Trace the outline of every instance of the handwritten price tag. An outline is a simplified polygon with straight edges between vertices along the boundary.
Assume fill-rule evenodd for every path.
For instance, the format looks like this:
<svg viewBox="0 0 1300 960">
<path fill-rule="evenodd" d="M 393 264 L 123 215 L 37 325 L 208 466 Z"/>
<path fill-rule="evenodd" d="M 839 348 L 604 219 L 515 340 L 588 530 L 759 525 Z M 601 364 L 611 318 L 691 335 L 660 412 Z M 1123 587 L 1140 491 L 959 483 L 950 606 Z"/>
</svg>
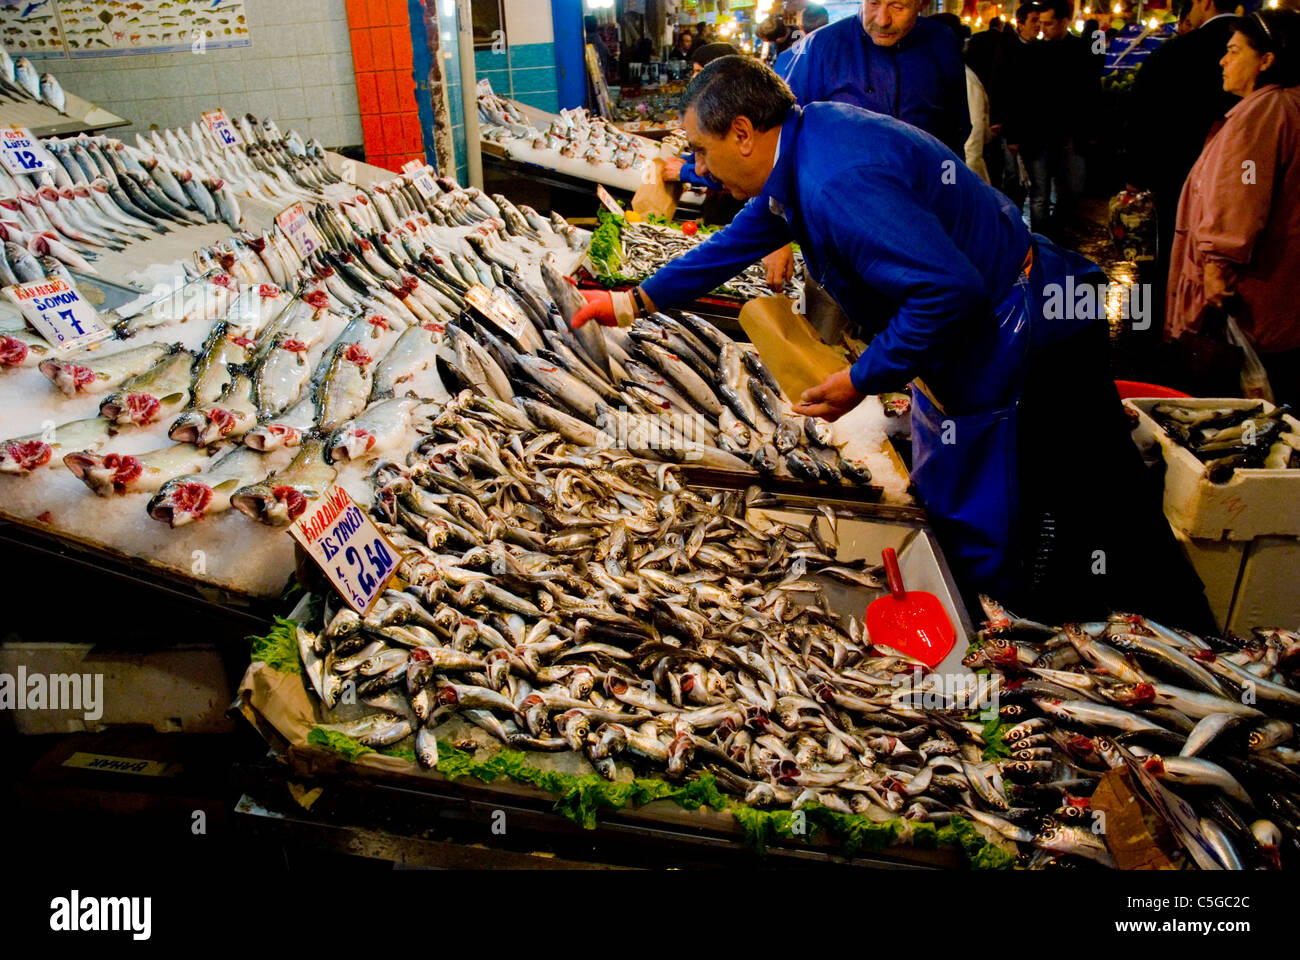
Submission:
<svg viewBox="0 0 1300 960">
<path fill-rule="evenodd" d="M 26 128 L 15 126 L 0 127 L 0 155 L 6 168 L 13 174 L 33 174 L 49 168 L 52 160 L 34 135 Z"/>
<path fill-rule="evenodd" d="M 301 257 L 306 257 L 325 244 L 315 225 L 308 216 L 303 203 L 299 201 L 277 214 L 274 221 Z"/>
<path fill-rule="evenodd" d="M 365 512 L 353 500 L 343 487 L 335 485 L 290 527 L 289 532 L 307 552 L 331 581 L 344 599 L 358 614 L 366 615 L 384 588 L 401 559 L 401 554 L 384 536 Z"/>
<path fill-rule="evenodd" d="M 501 330 L 517 341 L 522 341 L 528 325 L 527 318 L 503 295 L 496 291 L 490 291 L 482 285 L 476 284 L 466 293 L 464 298 L 467 305 L 471 306 Z"/>
<path fill-rule="evenodd" d="M 403 173 L 416 188 L 426 200 L 433 199 L 442 193 L 434 182 L 430 174 L 428 165 L 414 159 L 403 166 Z"/>
<path fill-rule="evenodd" d="M 94 308 L 84 300 L 74 286 L 57 277 L 4 288 L 4 293 L 20 310 L 30 325 L 36 330 L 58 351 L 66 354 L 112 337 L 112 329 L 103 322 Z"/>
<path fill-rule="evenodd" d="M 228 148 L 238 145 L 239 141 L 224 110 L 218 109 L 203 112 L 202 118 L 208 129 L 216 138 L 218 142 Z"/>
<path fill-rule="evenodd" d="M 625 215 L 625 211 L 603 185 L 598 185 L 596 189 L 598 198 L 603 205 L 613 214 L 621 217 Z"/>
</svg>

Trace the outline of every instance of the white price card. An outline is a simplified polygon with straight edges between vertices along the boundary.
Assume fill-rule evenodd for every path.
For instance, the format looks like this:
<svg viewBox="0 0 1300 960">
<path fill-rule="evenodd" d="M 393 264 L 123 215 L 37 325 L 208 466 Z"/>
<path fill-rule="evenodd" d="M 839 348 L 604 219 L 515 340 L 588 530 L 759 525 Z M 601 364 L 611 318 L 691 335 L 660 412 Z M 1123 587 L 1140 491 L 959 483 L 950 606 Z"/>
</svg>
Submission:
<svg viewBox="0 0 1300 960">
<path fill-rule="evenodd" d="M 596 192 L 599 200 L 611 213 L 621 217 L 626 213 L 616 200 L 603 185 L 597 185 Z"/>
<path fill-rule="evenodd" d="M 275 218 L 275 222 L 301 257 L 306 257 L 316 250 L 324 246 L 324 241 L 315 225 L 308 216 L 303 203 L 299 201 L 280 212 Z"/>
<path fill-rule="evenodd" d="M 477 81 L 477 96 L 493 96 L 494 92 L 491 83 L 489 79 L 484 78 Z"/>
<path fill-rule="evenodd" d="M 352 499 L 346 489 L 336 484 L 330 487 L 289 529 L 290 533 L 329 578 L 346 602 L 360 615 L 367 614 L 391 577 L 403 556 L 385 537 L 366 513 Z"/>
<path fill-rule="evenodd" d="M 233 129 L 229 119 L 223 109 L 203 111 L 202 118 L 209 131 L 214 135 L 218 142 L 228 148 L 238 145 L 239 139 Z"/>
<path fill-rule="evenodd" d="M 75 287 L 62 278 L 55 277 L 4 288 L 4 293 L 18 307 L 29 324 L 57 350 L 66 353 L 95 344 L 112 336 L 113 331 L 99 316 L 97 312 L 80 294 Z"/>
<path fill-rule="evenodd" d="M 27 128 L 9 125 L 0 128 L 0 155 L 6 168 L 11 172 L 17 174 L 32 174 L 49 168 L 53 161 L 38 140 Z"/>
<path fill-rule="evenodd" d="M 527 318 L 521 315 L 505 296 L 497 291 L 489 291 L 484 285 L 476 284 L 464 295 L 465 302 L 518 342 L 523 340 L 528 324 Z"/>
<path fill-rule="evenodd" d="M 417 160 L 412 160 L 403 166 L 403 173 L 426 200 L 433 199 L 440 195 L 442 191 L 436 186 L 430 174 L 428 165 Z"/>
</svg>

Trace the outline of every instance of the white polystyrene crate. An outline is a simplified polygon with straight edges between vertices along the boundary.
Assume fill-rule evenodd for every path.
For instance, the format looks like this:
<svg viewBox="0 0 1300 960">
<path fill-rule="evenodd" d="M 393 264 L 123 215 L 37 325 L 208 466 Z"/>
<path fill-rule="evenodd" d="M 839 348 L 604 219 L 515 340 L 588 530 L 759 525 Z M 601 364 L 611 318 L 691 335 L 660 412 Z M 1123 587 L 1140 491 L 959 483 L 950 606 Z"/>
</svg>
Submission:
<svg viewBox="0 0 1300 960">
<path fill-rule="evenodd" d="M 1158 443 L 1167 466 L 1164 491 L 1164 511 L 1172 524 L 1191 538 L 1210 539 L 1250 540 L 1260 536 L 1300 536 L 1300 469 L 1238 469 L 1227 483 L 1213 484 L 1206 477 L 1203 463 L 1164 431 L 1148 413 L 1154 405 L 1170 401 L 1186 407 L 1247 407 L 1259 402 L 1237 398 L 1190 398 L 1168 401 L 1161 398 L 1133 398 L 1123 402 L 1140 417 L 1133 439 L 1144 449 Z M 1300 420 L 1283 415 L 1292 432 L 1300 433 Z M 1264 411 L 1271 412 L 1274 406 L 1263 400 Z"/>
</svg>

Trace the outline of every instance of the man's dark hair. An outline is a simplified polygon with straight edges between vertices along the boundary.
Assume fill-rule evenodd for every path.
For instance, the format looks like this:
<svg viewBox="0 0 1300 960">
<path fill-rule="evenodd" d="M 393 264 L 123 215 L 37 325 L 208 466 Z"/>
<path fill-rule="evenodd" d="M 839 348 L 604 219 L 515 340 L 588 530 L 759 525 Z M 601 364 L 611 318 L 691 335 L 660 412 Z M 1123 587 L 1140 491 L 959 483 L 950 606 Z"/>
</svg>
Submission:
<svg viewBox="0 0 1300 960">
<path fill-rule="evenodd" d="M 1240 34 L 1257 54 L 1273 53 L 1275 58 L 1272 66 L 1260 73 L 1256 81 L 1256 89 L 1268 84 L 1278 84 L 1284 87 L 1291 87 L 1300 84 L 1300 13 L 1285 9 L 1264 9 L 1246 17 L 1238 18 L 1232 24 L 1234 31 Z"/>
<path fill-rule="evenodd" d="M 717 42 L 702 45 L 693 49 L 691 60 L 692 64 L 697 64 L 702 68 L 714 61 L 723 57 L 738 55 L 737 49 L 729 43 Z"/>
<path fill-rule="evenodd" d="M 999 17 L 994 17 L 989 21 L 988 30 L 995 32 L 1001 31 L 1003 27 L 1003 20 Z"/>
<path fill-rule="evenodd" d="M 589 35 L 597 31 L 598 29 L 598 22 L 595 15 L 588 14 L 584 16 L 584 31 Z"/>
<path fill-rule="evenodd" d="M 769 67 L 757 59 L 739 56 L 727 56 L 710 63 L 690 82 L 683 96 L 681 106 L 682 113 L 693 107 L 701 130 L 714 136 L 722 136 L 739 116 L 747 117 L 757 131 L 765 131 L 781 125 L 796 101 L 787 84 Z"/>
<path fill-rule="evenodd" d="M 1038 4 L 1041 12 L 1051 11 L 1057 20 L 1070 20 L 1073 14 L 1073 4 L 1068 0 L 1045 0 Z"/>
<path fill-rule="evenodd" d="M 1024 22 L 1031 13 L 1042 11 L 1043 7 L 1038 2 L 1028 2 L 1020 5 L 1016 10 L 1015 17 L 1017 24 Z"/>
<path fill-rule="evenodd" d="M 788 27 L 780 17 L 770 16 L 758 25 L 757 30 L 760 39 L 765 42 L 774 43 L 781 41 L 788 35 L 789 31 Z"/>
<path fill-rule="evenodd" d="M 963 25 L 960 19 L 955 13 L 946 12 L 942 12 L 931 15 L 929 19 L 935 22 L 940 23 L 952 31 L 959 41 L 959 43 L 964 41 L 965 36 L 962 30 Z"/>
<path fill-rule="evenodd" d="M 1214 0 L 1214 6 L 1216 13 L 1235 13 L 1236 9 L 1239 4 L 1238 0 Z"/>
<path fill-rule="evenodd" d="M 818 4 L 809 4 L 803 10 L 801 16 L 801 27 L 806 34 L 829 24 L 829 13 L 826 8 Z"/>
</svg>

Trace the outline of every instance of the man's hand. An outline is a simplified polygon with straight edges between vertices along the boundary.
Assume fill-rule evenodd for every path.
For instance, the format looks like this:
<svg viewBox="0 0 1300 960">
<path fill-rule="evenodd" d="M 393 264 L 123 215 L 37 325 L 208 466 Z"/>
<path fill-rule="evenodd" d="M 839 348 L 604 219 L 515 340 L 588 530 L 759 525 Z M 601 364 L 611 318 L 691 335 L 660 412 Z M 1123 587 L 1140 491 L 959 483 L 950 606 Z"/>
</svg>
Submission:
<svg viewBox="0 0 1300 960">
<path fill-rule="evenodd" d="M 766 271 L 766 282 L 770 289 L 777 292 L 783 291 L 786 285 L 794 275 L 794 256 L 792 246 L 787 245 L 765 257 L 762 262 Z"/>
<path fill-rule="evenodd" d="M 1020 147 L 1019 144 L 1012 143 L 1008 143 L 1007 148 L 1012 155 L 1018 155 Z"/>
<path fill-rule="evenodd" d="M 1003 127 L 1002 123 L 991 124 L 988 129 L 991 134 L 996 137 L 1002 135 Z"/>
<path fill-rule="evenodd" d="M 632 295 L 627 292 L 614 291 L 580 290 L 587 302 L 574 316 L 571 325 L 573 329 L 578 329 L 590 320 L 595 320 L 603 326 L 630 326 L 636 317 L 638 312 Z"/>
<path fill-rule="evenodd" d="M 1215 307 L 1222 308 L 1233 292 L 1234 282 L 1230 268 L 1221 261 L 1207 258 L 1204 265 L 1203 274 L 1204 291 L 1207 303 Z"/>
<path fill-rule="evenodd" d="M 664 160 L 663 171 L 663 180 L 666 182 L 677 182 L 680 178 L 680 172 L 685 162 L 680 158 L 669 158 Z"/>
<path fill-rule="evenodd" d="M 864 395 L 858 392 L 851 381 L 848 368 L 832 375 L 821 384 L 805 391 L 801 397 L 801 403 L 793 407 L 793 411 L 801 416 L 817 417 L 833 422 L 854 408 L 864 399 Z"/>
</svg>

